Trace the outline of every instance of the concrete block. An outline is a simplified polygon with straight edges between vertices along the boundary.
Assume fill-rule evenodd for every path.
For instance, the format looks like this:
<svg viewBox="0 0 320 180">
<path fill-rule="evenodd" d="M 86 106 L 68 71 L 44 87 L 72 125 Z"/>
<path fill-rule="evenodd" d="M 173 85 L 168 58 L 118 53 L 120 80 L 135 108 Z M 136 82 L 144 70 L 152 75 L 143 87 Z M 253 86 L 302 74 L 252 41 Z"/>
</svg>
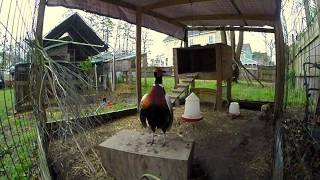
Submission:
<svg viewBox="0 0 320 180">
<path fill-rule="evenodd" d="M 193 140 L 184 140 L 178 137 L 171 137 L 167 135 L 167 142 L 165 147 L 162 147 L 163 140 L 163 136 L 155 136 L 155 144 L 151 145 L 146 143 L 151 141 L 152 134 L 146 133 L 142 133 L 130 130 L 123 130 L 108 139 L 99 145 L 99 149 L 101 153 L 102 162 L 107 171 L 118 180 L 132 180 L 139 179 L 144 174 L 152 174 L 163 180 L 187 180 L 190 176 L 193 153 Z"/>
</svg>

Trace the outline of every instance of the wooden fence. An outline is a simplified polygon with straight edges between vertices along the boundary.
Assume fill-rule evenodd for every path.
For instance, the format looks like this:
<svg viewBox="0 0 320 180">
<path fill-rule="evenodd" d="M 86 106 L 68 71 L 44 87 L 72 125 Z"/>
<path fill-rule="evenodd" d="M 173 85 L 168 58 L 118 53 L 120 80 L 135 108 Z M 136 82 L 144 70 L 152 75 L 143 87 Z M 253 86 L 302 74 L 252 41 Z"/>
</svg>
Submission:
<svg viewBox="0 0 320 180">
<path fill-rule="evenodd" d="M 256 68 L 248 68 L 249 71 L 257 78 L 261 81 L 270 82 L 274 82 L 275 80 L 276 71 L 275 70 L 275 66 L 259 66 Z M 246 76 L 246 71 L 243 69 L 241 69 L 240 72 L 240 78 L 241 80 L 245 80 L 247 75 Z"/>
</svg>

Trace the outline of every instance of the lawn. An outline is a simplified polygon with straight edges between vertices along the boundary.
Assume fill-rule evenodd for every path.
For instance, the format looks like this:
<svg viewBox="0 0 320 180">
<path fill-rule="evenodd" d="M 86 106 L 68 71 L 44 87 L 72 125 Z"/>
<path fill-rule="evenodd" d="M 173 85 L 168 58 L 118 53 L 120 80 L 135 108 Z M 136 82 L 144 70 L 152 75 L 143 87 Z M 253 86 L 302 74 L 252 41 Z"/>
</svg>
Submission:
<svg viewBox="0 0 320 180">
<path fill-rule="evenodd" d="M 273 84 L 269 83 L 264 83 L 265 87 L 261 87 L 258 83 L 254 83 L 254 85 L 248 85 L 248 83 L 244 81 L 240 81 L 239 83 L 233 83 L 232 86 L 232 98 L 236 100 L 240 100 L 261 101 L 274 101 L 274 88 Z M 205 88 L 216 89 L 216 81 L 214 80 L 196 80 L 195 87 L 198 88 Z M 163 84 L 165 88 L 166 92 L 170 93 L 174 86 L 174 79 L 171 77 L 164 77 Z M 142 80 L 143 90 L 143 94 L 148 93 L 150 90 L 152 86 L 154 79 L 152 78 L 148 78 L 147 81 L 147 86 L 144 86 L 144 80 Z"/>
<path fill-rule="evenodd" d="M 36 138 L 34 121 L 31 121 L 26 114 L 13 116 L 14 90 L 7 88 L 0 90 L 0 132 L 1 130 L 0 139 L 0 158 L 1 162 L 0 171 L 0 179 L 7 179 L 4 177 L 10 177 L 10 179 L 29 179 L 33 176 L 32 173 L 35 163 L 38 160 L 34 157 L 34 153 L 36 150 L 36 146 L 35 142 Z"/>
<path fill-rule="evenodd" d="M 9 88 L 5 88 L 7 89 L 1 89 L 0 92 L 0 117 L 2 117 L 6 115 L 8 111 L 8 114 L 10 114 L 12 113 L 14 98 L 14 93 L 13 89 Z"/>
</svg>

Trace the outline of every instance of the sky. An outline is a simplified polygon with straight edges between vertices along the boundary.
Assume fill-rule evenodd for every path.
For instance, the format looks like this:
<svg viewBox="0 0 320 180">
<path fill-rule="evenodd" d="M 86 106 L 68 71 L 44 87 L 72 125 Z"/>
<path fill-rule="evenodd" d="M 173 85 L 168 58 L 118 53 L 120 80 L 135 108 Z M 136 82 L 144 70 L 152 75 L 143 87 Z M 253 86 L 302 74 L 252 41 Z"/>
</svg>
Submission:
<svg viewBox="0 0 320 180">
<path fill-rule="evenodd" d="M 13 25 L 18 21 L 14 16 L 14 11 L 9 12 L 10 7 L 18 7 L 17 13 L 21 13 L 25 20 L 32 20 L 32 11 L 28 9 L 32 9 L 32 0 L 18 2 L 13 0 L 4 0 L 0 11 L 0 22 L 6 24 L 9 16 L 8 27 L 12 27 L 11 31 L 13 35 L 23 34 Z M 289 34 L 295 35 L 305 27 L 302 20 L 304 15 L 303 10 L 300 5 L 302 0 L 283 0 L 284 8 L 283 14 L 288 25 L 288 30 Z M 62 7 L 48 7 L 47 5 L 46 9 L 44 21 L 44 34 L 48 33 L 52 29 L 57 25 L 64 20 L 64 14 L 69 10 Z M 245 32 L 244 37 L 244 43 L 250 43 L 251 47 L 253 51 L 266 52 L 268 48 L 266 47 L 265 40 L 262 33 Z M 160 55 L 165 47 L 163 40 L 167 35 L 150 30 L 148 30 L 150 37 L 152 40 L 152 44 L 150 48 L 151 53 L 149 57 L 153 58 L 157 55 Z M 268 34 L 267 37 L 268 40 L 272 40 L 274 38 L 273 34 Z M 81 16 L 85 16 L 85 12 L 77 10 Z M 0 31 L 4 31 L 2 28 L 0 25 Z M 292 39 L 291 35 L 288 36 Z M 23 9 L 22 7 L 28 7 Z"/>
</svg>

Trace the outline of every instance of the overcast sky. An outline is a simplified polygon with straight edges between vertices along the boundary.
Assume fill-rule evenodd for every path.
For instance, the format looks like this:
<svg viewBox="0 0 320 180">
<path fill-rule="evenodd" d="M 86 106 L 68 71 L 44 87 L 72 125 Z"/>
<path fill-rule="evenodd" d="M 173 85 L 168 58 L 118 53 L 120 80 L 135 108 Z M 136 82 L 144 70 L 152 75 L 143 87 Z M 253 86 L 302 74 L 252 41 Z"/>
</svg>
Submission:
<svg viewBox="0 0 320 180">
<path fill-rule="evenodd" d="M 283 0 L 284 4 L 285 4 L 284 13 L 288 26 L 289 37 L 291 38 L 291 34 L 297 35 L 296 30 L 301 31 L 304 27 L 301 20 L 304 15 L 303 10 L 299 4 L 303 0 Z M 17 23 L 17 20 L 14 19 L 14 11 L 11 11 L 11 15 L 7 17 L 10 7 L 15 7 L 20 4 L 21 7 L 30 7 L 30 9 L 22 9 L 20 10 L 23 14 L 24 19 L 32 21 L 32 4 L 25 6 L 24 3 L 33 2 L 31 1 L 25 1 L 19 2 L 12 0 L 4 0 L 3 3 L 0 13 L 0 21 L 6 24 L 8 17 L 9 17 L 8 27 L 12 27 L 11 33 L 15 34 L 15 29 L 13 25 L 10 25 L 10 23 Z M 64 17 L 63 16 L 67 11 L 67 9 L 62 7 L 46 7 L 45 17 L 44 22 L 44 34 L 48 33 L 50 30 L 63 21 Z M 250 43 L 253 51 L 266 52 L 266 45 L 262 33 L 254 33 L 246 32 L 244 38 L 244 43 Z M 162 41 L 167 35 L 150 30 L 150 37 L 153 41 L 151 48 L 150 46 L 151 53 L 153 57 L 157 55 L 162 53 L 165 46 Z M 80 15 L 84 16 L 85 12 L 81 11 L 77 11 Z M 273 34 L 268 34 L 268 39 L 273 38 Z M 1 31 L 1 25 L 0 28 Z"/>
</svg>

